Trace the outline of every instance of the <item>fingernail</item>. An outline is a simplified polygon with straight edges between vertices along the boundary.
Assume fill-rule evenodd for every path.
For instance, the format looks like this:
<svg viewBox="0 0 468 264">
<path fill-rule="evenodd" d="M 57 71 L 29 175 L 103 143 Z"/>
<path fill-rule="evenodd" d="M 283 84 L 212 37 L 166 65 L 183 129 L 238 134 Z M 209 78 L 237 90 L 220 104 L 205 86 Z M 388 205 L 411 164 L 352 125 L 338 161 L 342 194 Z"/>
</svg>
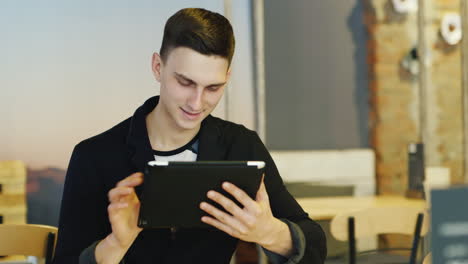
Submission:
<svg viewBox="0 0 468 264">
<path fill-rule="evenodd" d="M 207 194 L 208 197 L 211 198 L 215 196 L 215 193 L 213 191 L 209 191 Z"/>
<path fill-rule="evenodd" d="M 230 188 L 231 186 L 231 184 L 227 182 L 224 182 L 223 185 L 224 188 Z"/>
</svg>

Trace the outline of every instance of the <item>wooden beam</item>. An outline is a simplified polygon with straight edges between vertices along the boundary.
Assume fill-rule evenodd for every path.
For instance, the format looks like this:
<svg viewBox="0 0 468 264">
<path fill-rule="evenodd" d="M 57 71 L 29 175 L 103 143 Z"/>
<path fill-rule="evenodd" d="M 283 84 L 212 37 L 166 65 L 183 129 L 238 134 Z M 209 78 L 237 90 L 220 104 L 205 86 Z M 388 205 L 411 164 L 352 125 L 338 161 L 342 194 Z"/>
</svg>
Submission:
<svg viewBox="0 0 468 264">
<path fill-rule="evenodd" d="M 461 44 L 462 62 L 462 94 L 463 102 L 462 100 L 463 108 L 463 149 L 464 153 L 463 155 L 464 161 L 463 172 L 465 183 L 468 183 L 468 49 L 468 17 L 467 19 L 468 11 L 468 5 L 467 0 L 461 0 L 461 8 L 462 30 L 462 40 Z"/>
<path fill-rule="evenodd" d="M 256 91 L 255 95 L 256 99 L 256 130 L 259 136 L 265 144 L 266 140 L 266 119 L 265 76 L 264 39 L 264 0 L 256 0 L 252 2 L 254 39 L 255 75 L 255 83 Z"/>
<path fill-rule="evenodd" d="M 418 106 L 419 114 L 419 130 L 418 141 L 424 144 L 427 139 L 427 116 L 426 112 L 427 106 L 427 83 L 428 79 L 427 77 L 428 55 L 426 39 L 426 14 L 425 9 L 427 0 L 418 0 L 418 44 L 419 70 L 419 108 Z"/>
</svg>

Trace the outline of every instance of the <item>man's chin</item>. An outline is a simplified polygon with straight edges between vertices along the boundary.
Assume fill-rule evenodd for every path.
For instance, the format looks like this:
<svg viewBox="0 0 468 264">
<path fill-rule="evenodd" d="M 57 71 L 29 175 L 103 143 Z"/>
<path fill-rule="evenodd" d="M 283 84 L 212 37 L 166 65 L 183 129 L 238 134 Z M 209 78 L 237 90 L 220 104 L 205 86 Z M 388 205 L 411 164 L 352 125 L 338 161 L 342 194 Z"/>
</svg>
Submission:
<svg viewBox="0 0 468 264">
<path fill-rule="evenodd" d="M 178 127 L 182 130 L 191 130 L 198 129 L 200 126 L 202 118 L 201 120 L 179 120 L 179 122 L 177 122 Z"/>
</svg>

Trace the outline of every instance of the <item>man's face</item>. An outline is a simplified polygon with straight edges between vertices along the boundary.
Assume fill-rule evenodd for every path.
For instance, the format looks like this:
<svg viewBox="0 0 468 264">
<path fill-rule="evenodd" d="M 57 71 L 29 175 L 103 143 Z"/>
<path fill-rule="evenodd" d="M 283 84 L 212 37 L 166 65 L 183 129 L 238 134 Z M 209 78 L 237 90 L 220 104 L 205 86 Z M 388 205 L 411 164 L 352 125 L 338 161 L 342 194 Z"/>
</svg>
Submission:
<svg viewBox="0 0 468 264">
<path fill-rule="evenodd" d="M 179 47 L 170 51 L 164 63 L 156 52 L 153 57 L 153 71 L 157 80 L 160 82 L 160 99 L 159 103 L 162 111 L 176 129 L 187 130 L 198 129 L 201 123 L 214 109 L 223 95 L 225 86 L 229 76 L 229 65 L 227 59 L 217 56 L 210 56 L 201 54 L 191 49 L 183 47 Z"/>
</svg>

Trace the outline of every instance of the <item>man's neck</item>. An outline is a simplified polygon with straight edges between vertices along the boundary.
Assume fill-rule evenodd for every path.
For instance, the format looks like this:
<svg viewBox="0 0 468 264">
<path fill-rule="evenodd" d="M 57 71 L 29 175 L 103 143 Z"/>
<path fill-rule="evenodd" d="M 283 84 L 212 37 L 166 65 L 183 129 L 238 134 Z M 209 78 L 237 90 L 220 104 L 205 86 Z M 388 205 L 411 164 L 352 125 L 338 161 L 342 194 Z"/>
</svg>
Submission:
<svg viewBox="0 0 468 264">
<path fill-rule="evenodd" d="M 192 130 L 188 130 L 180 129 L 175 123 L 164 109 L 161 104 L 158 104 L 153 111 L 148 114 L 146 118 L 146 123 L 147 127 L 148 135 L 151 145 L 154 150 L 164 151 L 168 151 L 176 149 L 182 147 L 193 139 L 200 130 L 200 126 Z"/>
</svg>

